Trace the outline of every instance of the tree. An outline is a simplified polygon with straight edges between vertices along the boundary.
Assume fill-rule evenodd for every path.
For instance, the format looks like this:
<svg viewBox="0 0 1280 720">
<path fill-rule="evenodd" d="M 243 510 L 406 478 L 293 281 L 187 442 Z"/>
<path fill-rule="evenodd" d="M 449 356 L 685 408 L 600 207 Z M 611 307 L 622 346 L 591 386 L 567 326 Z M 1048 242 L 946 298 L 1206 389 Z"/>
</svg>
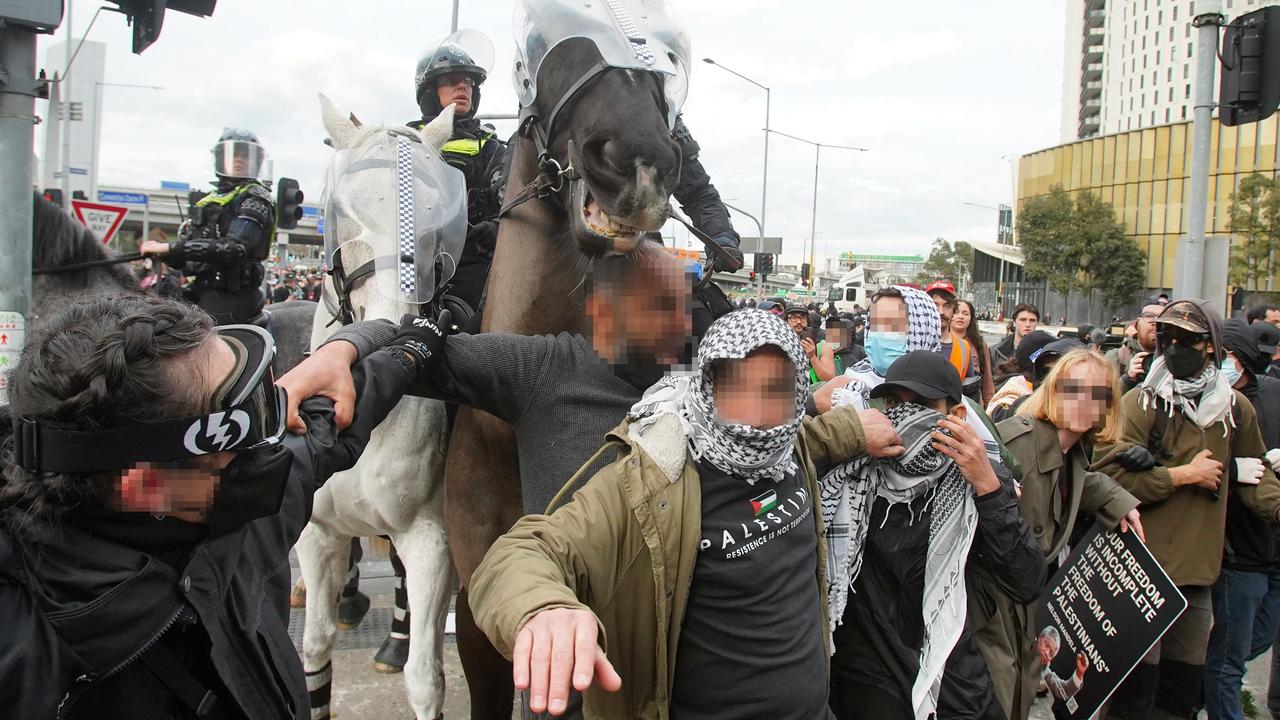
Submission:
<svg viewBox="0 0 1280 720">
<path fill-rule="evenodd" d="M 1045 280 L 1050 287 L 1066 296 L 1074 289 L 1088 292 L 1099 290 L 1108 304 L 1119 305 L 1130 299 L 1135 289 L 1143 286 L 1145 258 L 1137 243 L 1126 235 L 1124 225 L 1116 219 L 1113 206 L 1088 191 L 1079 192 L 1074 200 L 1061 186 L 1054 186 L 1048 195 L 1028 200 L 1017 221 L 1027 276 Z"/>
<path fill-rule="evenodd" d="M 971 276 L 973 256 L 972 246 L 963 241 L 958 241 L 953 244 L 943 238 L 936 238 L 933 244 L 929 255 L 916 277 L 916 283 L 924 285 L 940 279 L 945 279 L 960 287 L 966 286 Z"/>
<path fill-rule="evenodd" d="M 1257 173 L 1241 179 L 1237 192 L 1232 195 L 1230 215 L 1232 232 L 1239 241 L 1232 243 L 1229 266 L 1229 279 L 1234 285 L 1259 287 L 1260 283 L 1274 276 L 1280 261 L 1280 184 L 1273 178 Z"/>
</svg>

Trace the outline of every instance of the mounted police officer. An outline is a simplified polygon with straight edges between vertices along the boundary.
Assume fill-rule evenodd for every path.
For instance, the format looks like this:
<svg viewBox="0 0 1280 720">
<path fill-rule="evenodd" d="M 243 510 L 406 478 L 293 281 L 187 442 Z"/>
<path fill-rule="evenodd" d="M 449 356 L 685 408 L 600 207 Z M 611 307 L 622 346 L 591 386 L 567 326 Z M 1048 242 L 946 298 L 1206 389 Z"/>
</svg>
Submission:
<svg viewBox="0 0 1280 720">
<path fill-rule="evenodd" d="M 478 309 L 494 251 L 501 200 L 506 144 L 496 136 L 494 128 L 476 119 L 481 87 L 487 77 L 487 67 L 492 64 L 493 46 L 484 35 L 474 30 L 461 30 L 449 36 L 438 47 L 418 61 L 415 76 L 416 97 L 423 118 L 409 124 L 418 129 L 432 120 L 449 104 L 455 105 L 454 133 L 441 150 L 443 159 L 464 173 L 468 195 L 468 230 L 465 247 L 452 281 L 452 293 L 464 301 L 474 310 Z"/>
<path fill-rule="evenodd" d="M 215 190 L 196 201 L 176 243 L 144 241 L 139 248 L 143 254 L 166 255 L 166 264 L 196 278 L 186 291 L 189 299 L 214 317 L 219 324 L 257 324 L 265 327 L 263 282 L 265 273 L 261 263 L 267 258 L 275 233 L 276 208 L 270 192 L 258 179 L 265 160 L 265 151 L 254 132 L 230 127 L 224 131 L 212 149 L 216 179 Z"/>
</svg>

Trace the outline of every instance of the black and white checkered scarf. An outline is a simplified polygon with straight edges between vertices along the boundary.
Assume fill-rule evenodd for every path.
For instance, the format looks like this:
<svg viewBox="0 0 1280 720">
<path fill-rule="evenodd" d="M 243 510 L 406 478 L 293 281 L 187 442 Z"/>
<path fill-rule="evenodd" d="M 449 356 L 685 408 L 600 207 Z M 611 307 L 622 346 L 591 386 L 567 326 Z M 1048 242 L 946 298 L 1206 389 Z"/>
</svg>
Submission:
<svg viewBox="0 0 1280 720">
<path fill-rule="evenodd" d="M 753 484 L 762 479 L 778 482 L 787 474 L 798 471 L 794 447 L 808 395 L 808 361 L 795 333 L 785 322 L 768 312 L 752 309 L 744 309 L 727 314 L 713 323 L 699 345 L 696 371 L 692 373 L 671 373 L 648 390 L 628 414 L 643 427 L 664 413 L 675 413 L 682 421 L 692 459 L 708 462 L 725 473 Z M 713 366 L 718 361 L 742 359 L 753 351 L 769 344 L 782 350 L 794 365 L 796 389 L 794 412 L 789 421 L 773 428 L 761 429 L 745 425 L 725 424 L 718 418 L 714 401 Z"/>
<path fill-rule="evenodd" d="M 953 461 L 932 447 L 931 436 L 943 414 L 914 403 L 902 403 L 884 411 L 900 435 L 906 453 L 896 458 L 876 459 L 864 456 L 838 466 L 821 479 L 821 505 L 828 543 L 828 600 L 833 629 L 842 619 L 850 591 L 860 571 L 876 499 L 888 500 L 885 519 L 898 503 L 908 506 L 918 498 L 928 496 L 926 507 L 931 508 L 922 611 L 925 630 L 918 674 L 912 690 L 912 702 L 916 717 L 924 719 L 935 711 L 945 662 L 963 630 L 966 612 L 965 565 L 977 526 L 977 512 L 972 489 Z M 866 598 L 867 602 L 896 602 L 898 598 Z"/>
</svg>

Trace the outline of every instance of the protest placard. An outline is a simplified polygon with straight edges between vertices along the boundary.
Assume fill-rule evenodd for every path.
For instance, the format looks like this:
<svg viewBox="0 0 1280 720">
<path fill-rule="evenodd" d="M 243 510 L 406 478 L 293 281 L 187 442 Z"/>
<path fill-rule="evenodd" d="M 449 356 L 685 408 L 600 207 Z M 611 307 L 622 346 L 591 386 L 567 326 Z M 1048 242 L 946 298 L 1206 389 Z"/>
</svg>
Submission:
<svg viewBox="0 0 1280 720">
<path fill-rule="evenodd" d="M 1097 524 L 1082 538 L 1048 586 L 1035 613 L 1038 652 L 1047 665 L 1043 678 L 1055 705 L 1055 716 L 1085 720 L 1094 716 L 1119 685 L 1187 606 L 1186 600 L 1134 532 L 1103 531 Z"/>
</svg>

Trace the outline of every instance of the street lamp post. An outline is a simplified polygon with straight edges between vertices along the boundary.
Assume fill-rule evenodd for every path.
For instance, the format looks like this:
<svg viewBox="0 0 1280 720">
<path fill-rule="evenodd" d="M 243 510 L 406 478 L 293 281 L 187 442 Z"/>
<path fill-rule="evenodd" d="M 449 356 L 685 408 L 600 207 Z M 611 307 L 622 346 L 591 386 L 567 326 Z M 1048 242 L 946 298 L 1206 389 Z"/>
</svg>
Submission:
<svg viewBox="0 0 1280 720">
<path fill-rule="evenodd" d="M 818 192 L 820 154 L 822 147 L 862 152 L 869 152 L 867 148 L 817 142 L 773 130 L 766 129 L 766 133 L 772 133 L 815 146 L 814 188 L 813 195 L 809 260 L 810 271 L 808 279 L 810 301 L 814 296 L 814 287 L 816 236 L 816 219 Z"/>
<path fill-rule="evenodd" d="M 763 250 L 764 233 L 762 221 L 744 210 L 721 200 L 726 207 L 739 213 L 754 221 L 757 226 L 759 235 L 759 244 L 758 249 Z M 756 282 L 757 296 L 763 296 L 763 277 L 757 273 Z"/>
<path fill-rule="evenodd" d="M 768 158 L 770 126 L 770 114 L 771 92 L 770 88 L 727 67 L 720 64 L 710 57 L 703 58 L 704 62 L 718 67 L 764 90 L 766 94 L 766 108 L 764 134 L 764 139 L 761 206 L 758 224 L 761 241 L 763 241 L 766 213 Z"/>
</svg>

